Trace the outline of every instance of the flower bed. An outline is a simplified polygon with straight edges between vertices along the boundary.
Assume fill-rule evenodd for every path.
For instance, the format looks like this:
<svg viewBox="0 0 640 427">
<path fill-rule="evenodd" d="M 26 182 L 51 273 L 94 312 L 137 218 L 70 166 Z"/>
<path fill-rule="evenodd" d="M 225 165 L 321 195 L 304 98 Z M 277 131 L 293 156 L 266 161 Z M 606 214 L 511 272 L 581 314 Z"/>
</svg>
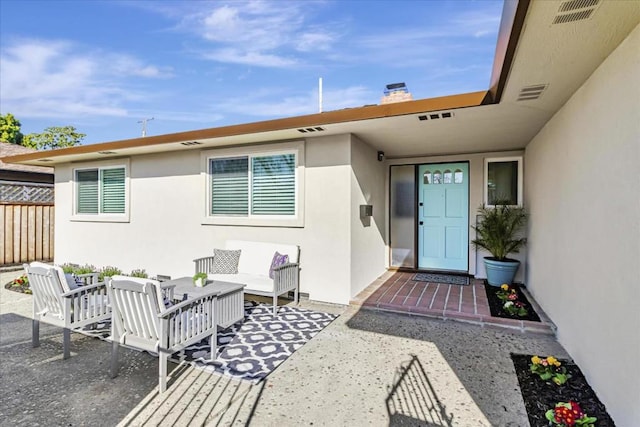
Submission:
<svg viewBox="0 0 640 427">
<path fill-rule="evenodd" d="M 28 279 L 26 275 L 21 276 L 6 284 L 5 283 L 5 288 L 13 291 L 28 294 L 32 293 L 31 288 L 30 290 Z"/>
<path fill-rule="evenodd" d="M 491 286 L 485 280 L 485 289 L 492 318 L 493 317 L 498 317 L 522 320 L 526 320 L 540 322 L 540 318 L 531 305 L 525 295 L 520 289 L 519 285 L 503 285 L 500 287 Z"/>
<path fill-rule="evenodd" d="M 529 421 L 532 427 L 547 427 L 551 425 L 572 425 L 564 422 L 562 417 L 566 417 L 570 420 L 577 421 L 573 417 L 582 413 L 584 421 L 590 418 L 597 419 L 591 424 L 597 427 L 611 427 L 616 426 L 608 414 L 604 405 L 600 402 L 595 393 L 589 385 L 578 366 L 569 361 L 552 358 L 542 358 L 532 355 L 511 354 Z M 551 416 L 557 415 L 560 422 L 550 422 L 546 415 L 551 409 Z M 575 426 L 589 426 L 589 423 L 582 423 L 575 422 Z M 556 374 L 561 374 L 560 380 L 553 381 L 557 378 Z M 537 365 L 532 372 L 531 365 Z M 543 360 L 547 362 L 546 366 L 542 364 Z M 578 407 L 573 406 L 571 402 L 576 403 Z"/>
</svg>

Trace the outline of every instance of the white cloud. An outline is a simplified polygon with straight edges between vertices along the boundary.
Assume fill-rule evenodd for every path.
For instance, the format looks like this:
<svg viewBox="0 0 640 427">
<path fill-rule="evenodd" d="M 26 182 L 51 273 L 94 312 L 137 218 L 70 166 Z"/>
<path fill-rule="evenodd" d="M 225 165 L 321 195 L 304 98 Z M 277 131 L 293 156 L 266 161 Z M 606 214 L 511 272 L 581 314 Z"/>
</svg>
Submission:
<svg viewBox="0 0 640 427">
<path fill-rule="evenodd" d="M 474 12 L 465 14 L 451 21 L 452 22 L 453 29 L 458 30 L 463 34 L 460 35 L 470 35 L 477 38 L 487 36 L 495 35 L 497 34 L 501 18 L 499 15 L 483 12 Z"/>
<path fill-rule="evenodd" d="M 279 96 L 271 89 L 254 92 L 251 96 L 244 96 L 218 103 L 213 106 L 215 110 L 227 115 L 236 114 L 259 117 L 287 117 L 317 113 L 319 100 L 317 90 L 311 90 L 305 93 L 288 94 L 286 90 L 279 91 Z M 323 111 L 329 111 L 375 103 L 379 101 L 374 92 L 362 86 L 352 86 L 352 87 L 333 89 L 323 91 Z"/>
<path fill-rule="evenodd" d="M 235 2 L 219 7 L 217 2 L 211 8 L 211 3 L 205 3 L 207 10 L 189 14 L 182 19 L 179 29 L 194 33 L 205 40 L 202 57 L 220 62 L 252 65 L 266 67 L 289 67 L 303 63 L 296 54 L 319 50 L 328 51 L 338 39 L 336 33 L 330 30 L 330 23 L 323 27 L 309 25 L 306 15 L 318 2 L 289 2 L 251 1 L 249 2 Z"/>
<path fill-rule="evenodd" d="M 169 78 L 174 76 L 170 67 L 166 67 L 160 68 L 156 66 L 147 64 L 132 56 L 123 54 L 109 54 L 101 62 L 107 67 L 109 71 L 116 75 L 141 77 L 150 78 Z"/>
<path fill-rule="evenodd" d="M 132 56 L 118 53 L 92 52 L 83 52 L 78 46 L 66 41 L 18 40 L 7 46 L 3 46 L 0 56 L 0 97 L 3 111 L 10 111 L 20 117 L 61 117 L 65 118 L 83 116 L 125 116 L 128 110 L 122 105 L 127 101 L 142 99 L 143 95 L 130 87 L 128 77 L 149 78 L 171 77 L 170 70 L 147 64 Z"/>
<path fill-rule="evenodd" d="M 296 60 L 274 55 L 251 51 L 243 51 L 239 49 L 231 48 L 225 48 L 208 52 L 202 55 L 205 59 L 209 59 L 221 62 L 248 65 L 254 65 L 266 67 L 289 67 L 296 64 Z"/>
<path fill-rule="evenodd" d="M 307 32 L 300 37 L 296 42 L 296 49 L 303 52 L 324 51 L 328 51 L 336 40 L 336 36 L 330 33 L 316 32 Z"/>
</svg>

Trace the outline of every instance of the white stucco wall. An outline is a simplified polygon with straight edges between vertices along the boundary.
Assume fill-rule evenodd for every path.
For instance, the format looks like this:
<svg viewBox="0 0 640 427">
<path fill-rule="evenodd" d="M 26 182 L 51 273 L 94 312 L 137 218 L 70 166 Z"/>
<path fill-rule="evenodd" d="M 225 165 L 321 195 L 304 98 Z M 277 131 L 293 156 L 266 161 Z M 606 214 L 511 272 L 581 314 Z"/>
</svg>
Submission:
<svg viewBox="0 0 640 427">
<path fill-rule="evenodd" d="M 130 157 L 130 222 L 121 223 L 72 221 L 72 168 L 102 164 L 93 163 L 56 166 L 56 262 L 90 263 L 98 267 L 109 265 L 117 266 L 127 273 L 136 268 L 143 268 L 151 275 L 164 274 L 176 277 L 193 274 L 193 259 L 212 254 L 215 247 L 223 247 L 227 239 L 238 239 L 295 244 L 301 246 L 301 292 L 308 293 L 311 299 L 344 304 L 360 289 L 384 271 L 384 240 L 375 226 L 364 229 L 352 207 L 363 197 L 372 197 L 380 210 L 384 199 L 384 174 L 376 169 L 378 165 L 362 158 L 370 156 L 370 148 L 350 135 L 340 135 L 309 139 L 305 144 L 305 164 L 304 227 L 219 226 L 202 224 L 202 209 L 205 192 L 201 175 L 200 150 L 192 150 Z M 360 188 L 354 188 L 355 177 L 365 177 Z M 351 167 L 351 158 L 356 159 L 356 172 Z M 377 221 L 384 224 L 378 213 Z M 366 262 L 370 269 L 363 271 Z M 380 265 L 374 265 L 377 256 Z"/>
<path fill-rule="evenodd" d="M 377 160 L 377 151 L 356 137 L 352 135 L 351 152 L 351 195 L 350 199 L 351 245 L 351 294 L 355 295 L 369 285 L 385 271 L 385 231 L 387 212 L 385 205 L 385 164 Z M 373 216 L 368 218 L 360 218 L 360 205 L 373 205 Z"/>
<path fill-rule="evenodd" d="M 640 426 L 640 376 L 637 369 L 640 356 L 640 314 L 638 299 L 640 268 L 640 84 L 640 25 L 600 66 L 585 83 L 547 124 L 526 148 L 525 196 L 531 212 L 527 284 L 535 298 L 558 327 L 558 338 L 584 372 L 589 382 L 618 426 Z"/>
<path fill-rule="evenodd" d="M 388 161 L 389 165 L 419 164 L 436 163 L 463 162 L 469 162 L 469 217 L 470 225 L 475 225 L 478 207 L 483 203 L 484 193 L 484 164 L 485 158 L 509 157 L 514 157 L 523 156 L 524 152 L 516 150 L 517 151 L 494 152 L 441 156 L 424 157 L 393 159 Z M 484 250 L 477 251 L 470 243 L 469 250 L 469 273 L 479 278 L 486 278 L 486 274 L 482 262 L 483 257 L 490 254 Z M 526 267 L 526 248 L 522 248 L 518 254 L 512 254 L 508 257 L 520 260 L 522 264 L 517 273 L 515 280 L 517 282 L 524 282 Z M 469 240 L 475 239 L 475 230 L 469 229 Z M 388 206 L 389 201 L 388 196 L 388 189 L 389 183 L 387 178 L 387 193 L 386 198 Z M 526 185 L 522 188 L 525 195 L 527 190 Z M 386 259 L 388 266 L 388 255 Z"/>
</svg>

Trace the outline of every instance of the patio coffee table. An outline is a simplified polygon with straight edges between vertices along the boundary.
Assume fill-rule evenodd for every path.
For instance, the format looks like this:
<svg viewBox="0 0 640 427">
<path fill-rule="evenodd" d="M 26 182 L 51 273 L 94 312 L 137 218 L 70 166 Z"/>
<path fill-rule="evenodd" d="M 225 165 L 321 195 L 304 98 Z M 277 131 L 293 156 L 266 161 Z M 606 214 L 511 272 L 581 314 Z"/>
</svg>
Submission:
<svg viewBox="0 0 640 427">
<path fill-rule="evenodd" d="M 161 282 L 161 288 L 165 289 L 169 289 L 174 298 L 182 299 L 185 294 L 190 298 L 202 296 L 214 293 L 218 294 L 215 310 L 216 322 L 219 327 L 224 329 L 239 321 L 244 320 L 244 287 L 247 285 L 220 281 L 208 281 L 204 287 L 195 287 L 192 277 L 182 277 L 172 280 Z"/>
</svg>

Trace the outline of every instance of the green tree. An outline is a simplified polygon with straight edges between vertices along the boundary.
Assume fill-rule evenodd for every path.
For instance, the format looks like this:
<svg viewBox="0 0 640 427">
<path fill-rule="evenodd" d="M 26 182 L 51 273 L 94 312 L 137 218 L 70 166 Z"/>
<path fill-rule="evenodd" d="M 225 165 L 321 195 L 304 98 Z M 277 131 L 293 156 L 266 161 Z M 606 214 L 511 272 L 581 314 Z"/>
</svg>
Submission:
<svg viewBox="0 0 640 427">
<path fill-rule="evenodd" d="M 4 115 L 0 115 L 0 140 L 15 144 L 22 144 L 24 135 L 21 132 L 21 124 L 10 112 Z"/>
<path fill-rule="evenodd" d="M 64 126 L 62 127 L 48 127 L 41 133 L 34 133 L 26 135 L 22 145 L 40 150 L 62 148 L 75 146 L 81 144 L 82 139 L 87 135 L 76 131 L 75 127 L 71 126 Z"/>
</svg>

